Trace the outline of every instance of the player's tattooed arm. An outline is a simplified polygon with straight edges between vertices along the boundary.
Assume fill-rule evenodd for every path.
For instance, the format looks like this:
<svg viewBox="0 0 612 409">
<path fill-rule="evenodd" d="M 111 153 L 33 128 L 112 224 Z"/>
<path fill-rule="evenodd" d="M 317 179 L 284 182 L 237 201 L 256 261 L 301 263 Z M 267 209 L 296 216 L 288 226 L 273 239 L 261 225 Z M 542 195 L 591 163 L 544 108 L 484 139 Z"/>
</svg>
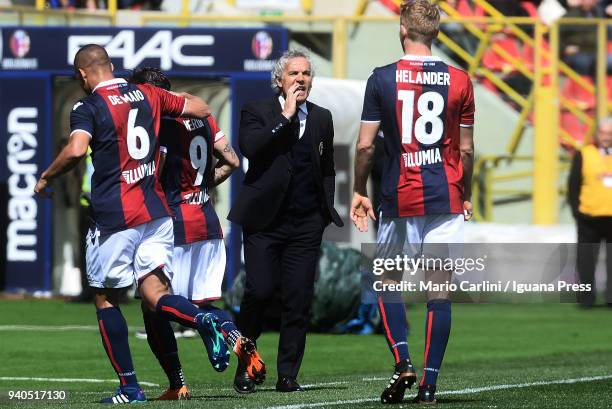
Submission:
<svg viewBox="0 0 612 409">
<path fill-rule="evenodd" d="M 82 158 L 86 156 L 88 146 L 91 138 L 88 133 L 77 131 L 71 135 L 69 142 L 60 152 L 56 158 L 46 170 L 42 174 L 34 189 L 35 193 L 42 197 L 50 197 L 52 193 L 47 190 L 52 180 L 74 168 Z"/>
<path fill-rule="evenodd" d="M 214 168 L 207 186 L 212 187 L 217 186 L 227 179 L 231 174 L 240 164 L 239 158 L 229 142 L 223 137 L 214 143 L 214 155 L 218 160 Z"/>
</svg>

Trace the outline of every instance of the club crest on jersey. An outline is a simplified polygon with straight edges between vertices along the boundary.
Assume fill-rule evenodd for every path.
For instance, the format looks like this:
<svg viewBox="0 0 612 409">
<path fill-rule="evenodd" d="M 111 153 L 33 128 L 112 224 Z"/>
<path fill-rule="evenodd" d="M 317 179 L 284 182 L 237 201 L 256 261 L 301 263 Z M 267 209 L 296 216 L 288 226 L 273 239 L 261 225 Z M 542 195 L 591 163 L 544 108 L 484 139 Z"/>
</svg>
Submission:
<svg viewBox="0 0 612 409">
<path fill-rule="evenodd" d="M 154 161 L 141 165 L 134 169 L 123 171 L 122 174 L 124 181 L 128 184 L 133 184 L 138 182 L 145 177 L 154 175 L 156 169 Z"/>
<path fill-rule="evenodd" d="M 404 161 L 404 165 L 406 168 L 411 167 L 417 167 L 425 165 L 433 164 L 442 162 L 442 160 L 439 148 L 428 149 L 428 150 L 404 153 L 402 155 Z"/>
</svg>

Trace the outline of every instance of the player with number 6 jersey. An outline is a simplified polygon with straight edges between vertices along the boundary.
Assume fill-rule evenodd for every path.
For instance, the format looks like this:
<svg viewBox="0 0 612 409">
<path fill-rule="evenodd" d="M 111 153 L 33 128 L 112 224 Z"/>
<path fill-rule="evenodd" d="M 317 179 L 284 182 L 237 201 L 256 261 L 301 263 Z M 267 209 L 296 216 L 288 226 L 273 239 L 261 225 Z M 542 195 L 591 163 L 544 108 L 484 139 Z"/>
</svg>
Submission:
<svg viewBox="0 0 612 409">
<path fill-rule="evenodd" d="M 159 165 L 159 145 L 158 136 L 162 114 L 177 116 L 182 114 L 186 100 L 154 86 L 131 84 L 119 77 L 111 80 L 102 82 L 87 96 L 74 105 L 70 118 L 71 133 L 83 132 L 93 136 L 90 143 L 93 152 L 92 159 L 95 170 L 92 177 L 92 204 L 93 216 L 102 235 L 108 234 L 139 225 L 170 214 L 160 182 L 156 176 Z"/>
<path fill-rule="evenodd" d="M 169 209 L 158 178 L 158 168 L 160 157 L 158 138 L 161 116 L 165 115 L 204 119 L 211 113 L 207 105 L 201 98 L 185 94 L 179 95 L 148 85 L 134 85 L 113 76 L 113 63 L 105 49 L 97 44 L 87 44 L 77 52 L 74 59 L 75 76 L 81 87 L 88 95 L 74 105 L 71 115 L 71 129 L 70 140 L 51 164 L 41 175 L 34 190 L 39 196 L 50 197 L 48 189 L 52 181 L 75 166 L 85 155 L 91 145 L 94 170 L 92 181 L 92 206 L 96 227 L 88 234 L 87 267 L 88 282 L 95 292 L 95 303 L 101 339 L 109 360 L 119 379 L 120 387 L 113 396 L 102 399 L 102 403 L 120 404 L 146 401 L 145 396 L 138 383 L 129 348 L 127 324 L 118 305 L 118 290 L 137 282 L 143 309 L 158 320 L 167 324 L 171 320 L 199 331 L 206 343 L 216 323 L 185 298 L 170 293 L 169 284 L 172 274 L 170 264 L 173 248 L 173 228 Z"/>
</svg>

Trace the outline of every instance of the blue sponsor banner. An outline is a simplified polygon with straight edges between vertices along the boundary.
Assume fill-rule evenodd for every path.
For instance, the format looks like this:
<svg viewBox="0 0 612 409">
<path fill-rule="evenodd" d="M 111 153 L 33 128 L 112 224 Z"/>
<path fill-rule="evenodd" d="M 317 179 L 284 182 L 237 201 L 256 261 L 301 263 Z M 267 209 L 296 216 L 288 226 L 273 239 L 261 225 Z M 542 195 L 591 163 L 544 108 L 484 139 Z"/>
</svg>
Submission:
<svg viewBox="0 0 612 409">
<path fill-rule="evenodd" d="M 50 79 L 47 74 L 31 74 L 16 76 L 0 76 L 0 187 L 1 204 L 0 231 L 2 248 L 0 266 L 5 275 L 8 290 L 24 289 L 30 291 L 51 289 L 51 201 L 34 197 L 34 188 L 40 173 L 50 161 L 50 138 L 51 96 Z"/>
<path fill-rule="evenodd" d="M 80 27 L 3 27 L 1 31 L 2 45 L 0 45 L 0 70 L 37 70 L 66 73 L 73 70 L 72 65 L 76 52 L 84 45 L 94 43 L 105 47 L 117 70 L 130 70 L 142 66 L 151 66 L 158 67 L 171 75 L 179 74 L 214 75 L 228 76 L 230 73 L 249 72 L 269 73 L 274 62 L 287 47 L 288 37 L 287 30 L 282 28 L 249 29 L 207 28 L 102 28 Z"/>
</svg>

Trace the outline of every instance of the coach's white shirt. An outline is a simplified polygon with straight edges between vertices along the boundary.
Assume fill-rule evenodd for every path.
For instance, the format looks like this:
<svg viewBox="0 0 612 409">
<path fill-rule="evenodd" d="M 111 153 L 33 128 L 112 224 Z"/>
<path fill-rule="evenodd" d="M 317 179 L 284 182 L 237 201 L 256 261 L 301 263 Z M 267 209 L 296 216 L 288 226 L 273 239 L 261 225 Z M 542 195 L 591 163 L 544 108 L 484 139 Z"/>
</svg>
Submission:
<svg viewBox="0 0 612 409">
<path fill-rule="evenodd" d="M 301 139 L 305 131 L 306 121 L 308 114 L 307 106 L 306 102 L 305 102 L 297 106 L 298 113 L 298 117 L 300 125 L 299 134 L 299 139 Z M 285 100 L 283 96 L 279 94 L 278 99 L 283 110 L 285 105 Z"/>
</svg>

